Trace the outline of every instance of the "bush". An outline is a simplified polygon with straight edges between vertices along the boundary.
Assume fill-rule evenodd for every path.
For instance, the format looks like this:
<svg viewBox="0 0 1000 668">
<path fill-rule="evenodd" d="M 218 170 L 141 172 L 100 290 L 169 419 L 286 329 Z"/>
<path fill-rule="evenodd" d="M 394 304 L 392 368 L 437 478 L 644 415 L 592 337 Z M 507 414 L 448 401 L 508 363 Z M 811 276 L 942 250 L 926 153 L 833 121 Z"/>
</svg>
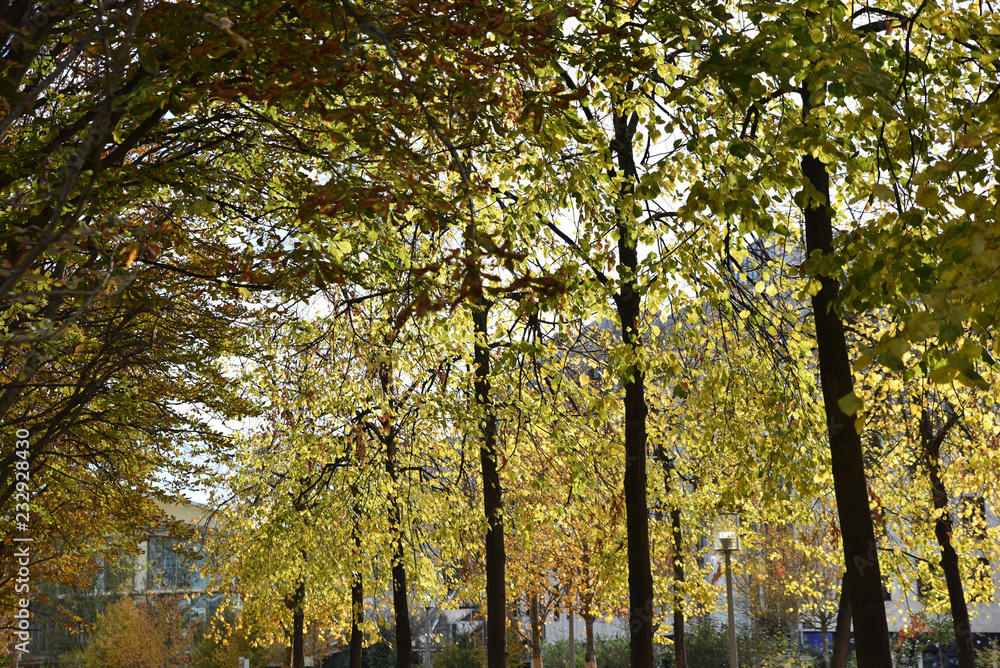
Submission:
<svg viewBox="0 0 1000 668">
<path fill-rule="evenodd" d="M 769 635 L 761 633 L 752 628 L 737 629 L 737 649 L 740 665 L 752 666 L 762 668 L 788 668 L 811 667 L 815 658 L 807 654 L 800 655 L 789 647 L 789 639 L 783 635 Z M 693 624 L 688 628 L 685 637 L 685 647 L 689 668 L 729 668 L 729 643 L 727 630 L 711 619 Z M 671 655 L 669 664 L 673 665 Z"/>
<path fill-rule="evenodd" d="M 433 658 L 434 668 L 482 668 L 482 651 L 476 638 L 468 635 L 462 635 L 444 645 L 442 650 Z"/>
<path fill-rule="evenodd" d="M 980 648 L 976 652 L 976 665 L 986 668 L 1000 668 L 1000 641 L 993 639 L 990 643 Z"/>
<path fill-rule="evenodd" d="M 97 619 L 90 642 L 82 656 L 88 668 L 159 668 L 165 665 L 178 665 L 185 663 L 190 647 L 189 630 L 183 609 L 177 597 L 166 596 L 155 599 L 146 599 L 137 604 L 132 598 L 126 597 L 109 606 Z"/>
<path fill-rule="evenodd" d="M 696 623 L 685 631 L 685 647 L 687 660 L 691 668 L 727 668 L 729 664 L 729 656 L 728 637 L 726 631 L 712 620 L 706 622 Z M 673 665 L 672 659 L 669 664 Z"/>
<path fill-rule="evenodd" d="M 257 637 L 240 624 L 236 615 L 230 611 L 220 613 L 208 623 L 202 622 L 194 633 L 194 651 L 191 657 L 193 665 L 197 668 L 231 668 L 237 665 L 237 658 L 242 657 L 250 658 L 251 668 L 263 668 L 267 665 L 270 653 L 265 649 L 258 646 Z"/>
<path fill-rule="evenodd" d="M 362 655 L 361 662 L 363 668 L 394 668 L 396 660 L 396 652 L 394 647 L 396 640 L 394 628 L 382 627 L 379 631 L 379 639 L 370 645 L 362 648 Z M 350 656 L 349 648 L 345 646 L 337 654 L 333 655 L 332 662 L 333 668 L 348 668 Z M 414 659 L 418 662 L 421 657 L 415 654 Z"/>
<path fill-rule="evenodd" d="M 628 637 L 622 636 L 607 636 L 600 634 L 595 634 L 595 645 L 597 668 L 629 668 L 630 662 L 630 650 Z M 568 668 L 569 639 L 562 639 L 557 641 L 546 643 L 543 647 L 543 668 Z M 584 668 L 586 647 L 585 640 L 577 640 L 575 646 L 575 658 L 576 668 Z"/>
</svg>

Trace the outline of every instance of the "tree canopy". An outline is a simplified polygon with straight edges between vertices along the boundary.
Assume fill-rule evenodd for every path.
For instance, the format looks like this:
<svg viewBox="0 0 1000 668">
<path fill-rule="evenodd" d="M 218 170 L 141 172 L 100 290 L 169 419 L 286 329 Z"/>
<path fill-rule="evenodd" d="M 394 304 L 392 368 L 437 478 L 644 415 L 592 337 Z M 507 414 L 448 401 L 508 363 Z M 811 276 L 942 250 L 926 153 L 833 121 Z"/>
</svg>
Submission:
<svg viewBox="0 0 1000 668">
<path fill-rule="evenodd" d="M 973 665 L 968 602 L 991 599 L 980 558 L 997 490 L 1000 251 L 995 153 L 1000 142 L 999 15 L 980 2 L 895 1 L 876 8 L 831 0 L 582 3 L 475 1 L 36 2 L 0 2 L 0 415 L 10 444 L 27 430 L 29 447 L 0 453 L 4 627 L 15 632 L 15 536 L 32 533 L 32 574 L 68 584 L 165 519 L 154 504 L 201 485 L 211 490 L 224 527 L 209 539 L 215 581 L 239 598 L 256 638 L 289 642 L 293 666 L 302 666 L 303 627 L 326 628 L 360 666 L 360 646 L 387 622 L 409 648 L 409 610 L 419 605 L 479 603 L 487 616 L 487 668 L 507 665 L 507 615 L 545 609 L 628 616 L 633 668 L 653 668 L 654 639 L 671 637 L 677 665 L 684 665 L 685 617 L 715 605 L 704 530 L 716 513 L 739 511 L 747 541 L 782 556 L 748 564 L 747 580 L 798 578 L 774 590 L 801 599 L 801 612 L 827 621 L 850 602 L 860 666 L 886 666 L 891 652 L 880 579 L 930 583 L 927 610 L 951 609 L 962 668 Z M 411 668 L 413 655 L 397 651 L 398 668 Z"/>
</svg>

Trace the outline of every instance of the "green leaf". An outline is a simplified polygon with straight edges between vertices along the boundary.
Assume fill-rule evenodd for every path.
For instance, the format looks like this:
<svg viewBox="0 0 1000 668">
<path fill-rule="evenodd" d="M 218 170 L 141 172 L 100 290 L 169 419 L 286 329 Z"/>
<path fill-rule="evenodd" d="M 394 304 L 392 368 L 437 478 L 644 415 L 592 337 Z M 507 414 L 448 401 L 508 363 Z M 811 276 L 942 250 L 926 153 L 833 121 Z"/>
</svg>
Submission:
<svg viewBox="0 0 1000 668">
<path fill-rule="evenodd" d="M 892 188 L 882 183 L 877 183 L 872 185 L 872 192 L 876 198 L 885 201 L 893 201 L 895 198 L 895 194 Z"/>
<path fill-rule="evenodd" d="M 931 208 L 938 204 L 938 190 L 936 186 L 932 184 L 924 184 L 918 188 L 915 198 L 916 204 L 923 208 Z"/>
<path fill-rule="evenodd" d="M 838 406 L 844 414 L 850 416 L 854 415 L 864 408 L 864 401 L 852 391 L 852 392 L 838 400 Z"/>
</svg>

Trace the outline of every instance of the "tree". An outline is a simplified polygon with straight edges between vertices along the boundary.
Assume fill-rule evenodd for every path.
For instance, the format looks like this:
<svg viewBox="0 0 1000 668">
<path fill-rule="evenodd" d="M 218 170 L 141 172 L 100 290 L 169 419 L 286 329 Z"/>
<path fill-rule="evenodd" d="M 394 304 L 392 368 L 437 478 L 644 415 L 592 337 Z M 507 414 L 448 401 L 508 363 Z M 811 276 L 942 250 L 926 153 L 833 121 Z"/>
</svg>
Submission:
<svg viewBox="0 0 1000 668">
<path fill-rule="evenodd" d="M 137 604 L 131 597 L 125 597 L 110 606 L 105 612 L 98 616 L 92 636 L 84 655 L 86 664 L 95 668 L 150 668 L 186 662 L 190 644 L 190 630 L 186 621 L 184 608 L 176 597 L 165 596 L 153 601 L 147 599 Z"/>
<path fill-rule="evenodd" d="M 257 432 L 248 434 L 235 452 L 225 451 L 222 456 L 232 457 L 228 486 L 234 491 L 229 503 L 219 506 L 220 531 L 211 537 L 210 548 L 214 555 L 212 579 L 243 598 L 242 620 L 267 641 L 290 640 L 292 666 L 303 666 L 304 635 L 306 624 L 316 619 L 328 624 L 353 619 L 343 583 L 352 580 L 351 573 L 362 554 L 351 554 L 351 526 L 362 518 L 352 518 L 351 496 L 335 504 L 333 481 L 345 489 L 352 487 L 348 469 L 357 466 L 364 447 L 355 450 L 357 430 L 324 387 L 306 391 L 303 383 L 306 376 L 333 377 L 350 357 L 350 350 L 340 359 L 332 346 L 316 347 L 316 331 L 304 324 L 292 323 L 282 332 L 292 352 L 265 348 L 261 364 L 252 373 L 264 403 L 264 420 Z M 259 535 L 259 540 L 246 542 L 245 535 Z"/>
<path fill-rule="evenodd" d="M 230 668 L 237 663 L 239 657 L 249 658 L 252 666 L 267 665 L 267 660 L 273 648 L 264 648 L 259 646 L 259 638 L 250 630 L 241 624 L 238 616 L 224 607 L 216 617 L 199 626 L 194 633 L 194 650 L 191 657 L 193 664 L 199 668 Z"/>
<path fill-rule="evenodd" d="M 157 476 L 201 439 L 225 454 L 205 415 L 182 415 L 177 402 L 228 417 L 253 410 L 227 390 L 225 370 L 257 309 L 355 286 L 340 306 L 395 295 L 368 338 L 328 331 L 335 350 L 302 331 L 272 345 L 257 396 L 268 396 L 263 427 L 239 443 L 232 491 L 257 494 L 243 528 L 263 535 L 281 569 L 255 573 L 254 553 L 233 542 L 229 569 L 263 600 L 246 608 L 262 623 L 291 612 L 291 636 L 301 637 L 313 594 L 353 584 L 350 618 L 360 644 L 362 577 L 407 593 L 403 578 L 421 570 L 428 591 L 467 565 L 455 556 L 485 533 L 489 668 L 505 665 L 505 485 L 523 472 L 509 429 L 519 430 L 516 367 L 529 352 L 543 358 L 542 318 L 564 334 L 594 315 L 615 323 L 616 340 L 599 365 L 624 393 L 621 401 L 593 403 L 606 428 L 620 428 L 633 667 L 652 668 L 658 593 L 670 582 L 676 639 L 693 585 L 685 559 L 693 525 L 718 510 L 739 508 L 765 525 L 782 506 L 796 510 L 829 479 L 811 440 L 812 414 L 794 395 L 816 399 L 801 352 L 814 339 L 851 605 L 862 666 L 888 662 L 871 454 L 864 446 L 866 390 L 854 380 L 872 362 L 903 374 L 903 382 L 964 383 L 991 393 L 983 365 L 995 364 L 998 236 L 990 168 L 995 164 L 995 64 L 989 55 L 996 18 L 965 2 L 939 12 L 915 1 L 890 9 L 807 2 L 734 6 L 648 2 L 557 8 L 498 1 L 420 6 L 388 2 L 183 4 L 136 0 L 107 7 L 3 5 L 0 142 L 14 156 L 0 171 L 0 195 L 9 199 L 0 265 L 4 373 L 0 373 L 0 419 L 42 432 L 25 465 L 43 493 L 42 527 L 52 536 L 68 512 L 100 507 L 94 534 L 76 528 L 51 548 L 84 562 L 90 537 L 128 530 L 148 519 Z M 951 505 L 945 424 L 928 413 L 922 421 L 920 457 L 937 461 L 928 472 L 949 587 L 961 599 Z M 437 311 L 452 314 L 455 334 L 434 333 L 449 362 L 410 366 L 407 353 L 374 360 L 364 348 Z M 460 380 L 434 396 L 436 425 L 404 464 L 405 406 L 426 401 L 430 386 L 393 396 L 412 379 L 462 368 Z M 432 558 L 401 538 L 407 521 L 400 480 L 418 490 L 425 523 L 446 516 L 457 526 L 427 531 Z M 684 320 L 692 325 L 685 354 L 660 354 L 660 325 Z M 850 334 L 858 315 L 880 315 L 869 346 L 852 353 Z M 482 492 L 483 526 L 441 508 Z M 0 502 L 10 504 L 18 461 L 0 457 Z M 281 378 L 329 373 L 320 396 Z M 346 598 L 333 596 L 315 618 L 344 621 Z M 709 394 L 748 393 L 753 409 L 739 412 Z M 288 350 L 317 352 L 316 367 L 294 367 Z M 467 476 L 465 441 L 479 458 L 480 481 Z M 810 305 L 816 329 L 805 332 L 794 311 Z M 707 433 L 721 446 L 717 463 L 697 441 Z M 784 474 L 767 480 L 749 460 L 769 463 Z M 669 529 L 649 525 L 653 506 L 670 518 Z M 101 498 L 116 476 L 124 479 L 112 502 Z M 409 549 L 415 571 L 385 573 L 403 562 Z M 415 334 L 404 350 L 420 350 L 428 341 Z M 355 491 L 339 505 L 330 488 Z M 993 447 L 977 436 L 977 459 Z M 654 571 L 659 550 L 672 568 Z M 262 585 L 274 574 L 280 593 Z"/>
<path fill-rule="evenodd" d="M 926 4 L 891 11 L 862 8 L 853 14 L 838 2 L 818 8 L 792 5 L 752 12 L 753 32 L 728 36 L 739 47 L 729 52 L 725 39 L 717 40 L 719 57 L 704 69 L 724 83 L 725 94 L 744 111 L 742 122 L 733 123 L 722 141 L 717 134 L 698 147 L 704 156 L 717 147 L 738 188 L 725 203 L 704 190 L 688 203 L 709 204 L 714 211 L 740 210 L 744 226 L 787 234 L 790 226 L 779 223 L 770 204 L 777 192 L 798 205 L 805 219 L 808 261 L 801 268 L 812 279 L 805 292 L 812 297 L 834 466 L 834 474 L 857 643 L 859 664 L 888 666 L 890 659 L 878 578 L 878 554 L 870 513 L 857 414 L 861 406 L 855 394 L 843 324 L 844 309 L 869 310 L 885 306 L 914 324 L 912 338 L 932 337 L 936 328 L 918 330 L 920 301 L 936 313 L 957 309 L 955 322 L 972 325 L 961 287 L 954 292 L 955 302 L 928 288 L 927 277 L 935 274 L 934 264 L 901 262 L 901 256 L 881 252 L 897 232 L 906 231 L 894 245 L 913 259 L 923 251 L 936 258 L 958 231 L 943 221 L 936 188 L 925 185 L 937 171 L 930 137 L 957 109 L 950 101 L 953 79 L 942 74 L 963 58 L 971 43 L 934 41 L 928 28 L 936 22 L 921 15 Z M 976 193 L 979 154 L 970 165 L 940 164 L 943 177 L 966 183 Z M 846 204 L 885 197 L 896 210 L 874 219 Z M 918 74 L 912 66 L 911 47 L 918 43 L 940 59 Z M 982 19 L 973 7 L 962 6 L 956 10 L 978 38 Z M 834 220 L 848 224 L 847 215 L 853 216 L 854 241 L 835 235 Z M 798 92 L 802 124 L 790 124 L 788 96 Z M 975 89 L 984 72 L 974 65 L 969 80 L 956 85 Z M 895 26 L 903 26 L 896 39 L 885 40 L 882 34 Z M 910 89 L 922 85 L 922 104 L 916 105 Z M 960 356 L 952 362 L 971 371 Z M 946 281 L 955 280 L 957 274 L 945 271 Z M 978 201 L 979 194 L 970 194 L 967 203 Z M 906 131 L 887 131 L 893 123 Z M 888 336 L 876 354 L 890 344 Z"/>
<path fill-rule="evenodd" d="M 511 490 L 510 521 L 514 535 L 511 576 L 517 590 L 530 596 L 533 657 L 541 662 L 541 644 L 536 627 L 553 607 L 581 616 L 586 625 L 586 664 L 597 662 L 593 623 L 600 616 L 610 616 L 622 607 L 624 588 L 621 553 L 625 545 L 623 500 L 614 477 L 623 470 L 618 450 L 621 442 L 620 424 L 608 419 L 609 407 L 616 400 L 592 364 L 598 363 L 606 330 L 596 324 L 583 324 L 575 339 L 556 343 L 548 360 L 537 360 L 536 376 L 528 391 L 521 390 L 523 418 L 508 430 L 509 438 L 516 441 L 520 484 Z"/>
<path fill-rule="evenodd" d="M 762 527 L 754 532 L 755 543 L 752 549 L 742 551 L 740 571 L 736 579 L 739 605 L 757 632 L 781 638 L 790 633 L 798 622 L 807 621 L 823 635 L 822 664 L 829 665 L 828 635 L 835 627 L 843 570 L 835 556 L 837 547 L 835 535 L 831 544 L 830 527 L 818 523 L 813 525 L 780 526 L 776 525 Z"/>
<path fill-rule="evenodd" d="M 886 531 L 903 551 L 890 561 L 904 582 L 912 582 L 915 563 L 906 563 L 917 554 L 925 554 L 928 561 L 940 566 L 924 579 L 923 589 L 935 591 L 943 580 L 953 623 L 961 665 L 972 665 L 975 658 L 968 602 L 978 596 L 993 597 L 992 588 L 982 589 L 979 558 L 981 541 L 988 533 L 983 519 L 987 503 L 996 503 L 990 482 L 995 477 L 993 468 L 983 458 L 996 447 L 995 403 L 985 391 L 953 382 L 947 384 L 935 382 L 939 367 L 922 376 L 905 370 L 901 360 L 917 354 L 929 364 L 970 343 L 966 338 L 953 347 L 936 343 L 937 350 L 922 346 L 903 352 L 896 370 L 868 369 L 863 394 L 869 402 L 871 419 L 878 427 L 872 459 L 877 463 L 876 469 L 882 506 L 891 505 L 904 520 L 894 521 L 885 517 Z M 937 609 L 938 595 L 928 597 L 930 608 Z M 984 369 L 985 377 L 995 381 L 995 370 Z"/>
<path fill-rule="evenodd" d="M 0 456 L 0 507 L 11 509 L 20 475 L 30 475 L 32 531 L 39 547 L 31 555 L 34 576 L 70 584 L 109 551 L 102 549 L 117 535 L 131 537 L 162 520 L 153 500 L 179 498 L 156 481 L 184 479 L 192 470 L 185 462 L 192 442 L 216 439 L 208 415 L 226 418 L 244 408 L 225 388 L 220 359 L 232 353 L 246 312 L 237 289 L 259 288 L 251 275 L 268 261 L 244 256 L 224 241 L 228 233 L 203 218 L 207 198 L 252 182 L 230 167 L 241 157 L 253 161 L 253 142 L 235 128 L 233 114 L 211 105 L 207 74 L 216 47 L 232 55 L 231 35 L 175 3 L 126 2 L 105 6 L 19 2 L 3 6 L 0 139 L 8 156 L 0 170 L 0 194 L 5 200 L 0 248 L 0 297 L 4 313 L 0 327 L 0 419 L 6 427 L 30 431 L 25 471 L 10 451 Z M 169 58 L 172 46 L 200 33 L 207 52 Z M 14 525 L 4 520 L 1 560 L 9 565 Z M 232 155 L 228 163 L 205 159 L 206 154 L 221 145 Z M 239 208 L 249 216 L 269 210 L 267 204 Z M 276 239 L 265 244 L 273 250 L 284 242 Z"/>
</svg>

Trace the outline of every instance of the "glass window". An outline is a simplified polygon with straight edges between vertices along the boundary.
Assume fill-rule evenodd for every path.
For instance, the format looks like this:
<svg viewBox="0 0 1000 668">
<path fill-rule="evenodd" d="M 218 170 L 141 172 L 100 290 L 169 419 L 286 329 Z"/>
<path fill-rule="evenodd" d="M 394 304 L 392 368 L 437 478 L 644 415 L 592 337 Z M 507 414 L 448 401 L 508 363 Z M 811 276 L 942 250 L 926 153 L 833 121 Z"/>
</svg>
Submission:
<svg viewBox="0 0 1000 668">
<path fill-rule="evenodd" d="M 198 572 L 201 559 L 193 559 L 178 548 L 178 542 L 164 537 L 152 536 L 147 543 L 147 588 L 154 591 L 161 590 L 201 590 L 205 588 L 205 582 Z"/>
<path fill-rule="evenodd" d="M 963 496 L 961 500 L 959 512 L 961 521 L 971 536 L 981 540 L 987 538 L 986 529 L 986 511 L 985 500 L 980 496 Z"/>
</svg>

